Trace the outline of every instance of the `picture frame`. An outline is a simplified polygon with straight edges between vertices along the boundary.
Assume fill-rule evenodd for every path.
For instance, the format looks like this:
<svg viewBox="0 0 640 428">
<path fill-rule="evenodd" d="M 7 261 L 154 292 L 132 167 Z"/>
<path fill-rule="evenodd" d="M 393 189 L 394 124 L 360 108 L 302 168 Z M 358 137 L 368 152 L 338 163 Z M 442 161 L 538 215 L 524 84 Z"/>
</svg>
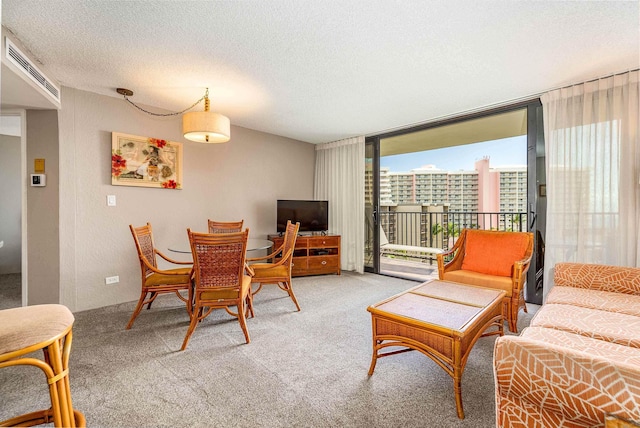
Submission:
<svg viewBox="0 0 640 428">
<path fill-rule="evenodd" d="M 111 179 L 111 185 L 164 188 L 169 189 L 182 189 L 183 163 L 182 143 L 174 142 L 156 138 L 138 136 L 116 132 L 112 132 Z"/>
</svg>

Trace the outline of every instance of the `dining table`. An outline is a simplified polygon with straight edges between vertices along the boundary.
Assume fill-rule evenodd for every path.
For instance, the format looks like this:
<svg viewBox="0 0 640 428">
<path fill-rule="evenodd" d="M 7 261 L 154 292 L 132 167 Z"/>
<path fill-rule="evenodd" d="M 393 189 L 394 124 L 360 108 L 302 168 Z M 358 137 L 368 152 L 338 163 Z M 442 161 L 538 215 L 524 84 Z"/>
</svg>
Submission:
<svg viewBox="0 0 640 428">
<path fill-rule="evenodd" d="M 253 251 L 269 249 L 273 246 L 273 241 L 265 239 L 249 238 L 247 241 L 247 251 Z M 176 253 L 191 254 L 191 249 L 188 242 L 174 244 L 168 248 L 168 250 Z"/>
</svg>

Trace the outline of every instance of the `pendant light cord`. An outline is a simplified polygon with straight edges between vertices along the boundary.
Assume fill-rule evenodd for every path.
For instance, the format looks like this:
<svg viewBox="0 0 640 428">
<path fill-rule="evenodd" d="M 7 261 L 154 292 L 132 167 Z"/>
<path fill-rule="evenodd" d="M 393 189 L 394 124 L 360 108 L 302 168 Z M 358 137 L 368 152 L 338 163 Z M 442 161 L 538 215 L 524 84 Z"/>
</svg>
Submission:
<svg viewBox="0 0 640 428">
<path fill-rule="evenodd" d="M 141 111 L 150 115 L 155 116 L 164 117 L 175 116 L 180 115 L 195 107 L 197 105 L 204 100 L 208 98 L 208 88 L 207 88 L 204 96 L 198 100 L 193 104 L 189 107 L 181 111 L 172 113 L 155 113 L 147 110 L 141 107 L 130 100 L 126 94 L 123 94 L 124 99 L 136 108 Z"/>
</svg>

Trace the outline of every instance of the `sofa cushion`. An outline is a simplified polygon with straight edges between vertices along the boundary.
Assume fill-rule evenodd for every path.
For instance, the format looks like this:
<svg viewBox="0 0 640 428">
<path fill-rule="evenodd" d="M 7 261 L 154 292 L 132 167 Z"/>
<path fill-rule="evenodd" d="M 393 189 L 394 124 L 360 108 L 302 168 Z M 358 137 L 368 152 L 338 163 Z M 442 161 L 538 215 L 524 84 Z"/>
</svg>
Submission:
<svg viewBox="0 0 640 428">
<path fill-rule="evenodd" d="M 566 304 L 610 312 L 616 312 L 640 317 L 640 295 L 632 295 L 613 292 L 594 290 L 562 286 L 557 285 L 552 288 L 547 297 L 546 303 Z"/>
<path fill-rule="evenodd" d="M 545 304 L 536 314 L 530 322 L 530 326 L 551 328 L 570 332 L 581 335 L 622 345 L 640 348 L 640 317 L 624 314 L 563 304 Z"/>
<path fill-rule="evenodd" d="M 445 272 L 442 279 L 448 281 L 491 288 L 503 290 L 506 292 L 505 297 L 512 297 L 512 282 L 510 277 L 496 276 L 465 270 L 454 270 L 456 271 Z"/>
<path fill-rule="evenodd" d="M 529 242 L 529 238 L 526 233 L 487 231 L 469 229 L 466 234 L 465 253 L 462 264 L 462 269 L 485 274 L 510 277 L 512 273 L 514 262 L 523 259 L 527 250 Z"/>
<path fill-rule="evenodd" d="M 554 269 L 554 285 L 568 286 L 629 294 L 640 295 L 640 268 L 578 263 L 557 263 Z"/>
<path fill-rule="evenodd" d="M 494 373 L 496 388 L 497 419 L 506 427 L 603 427 L 604 415 L 608 413 L 632 420 L 640 418 L 640 367 L 563 345 L 554 344 L 522 336 L 504 336 L 496 339 L 494 350 Z"/>
<path fill-rule="evenodd" d="M 526 327 L 519 336 L 555 345 L 564 346 L 577 350 L 583 351 L 593 356 L 598 356 L 612 359 L 618 362 L 635 365 L 640 368 L 640 349 L 621 345 L 610 342 L 551 328 L 537 327 Z"/>
</svg>

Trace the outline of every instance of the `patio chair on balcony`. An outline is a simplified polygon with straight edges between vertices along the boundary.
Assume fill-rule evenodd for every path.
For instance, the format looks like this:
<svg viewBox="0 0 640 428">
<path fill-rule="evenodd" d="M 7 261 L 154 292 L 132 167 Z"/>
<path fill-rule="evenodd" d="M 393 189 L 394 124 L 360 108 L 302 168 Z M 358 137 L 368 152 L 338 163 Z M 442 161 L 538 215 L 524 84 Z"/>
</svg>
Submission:
<svg viewBox="0 0 640 428">
<path fill-rule="evenodd" d="M 393 256 L 402 256 L 416 258 L 428 258 L 433 261 L 433 256 L 438 256 L 436 255 L 441 254 L 445 251 L 441 248 L 396 244 L 389 243 L 388 239 L 381 225 L 380 227 L 380 255 L 382 256 L 386 255 Z"/>
</svg>

